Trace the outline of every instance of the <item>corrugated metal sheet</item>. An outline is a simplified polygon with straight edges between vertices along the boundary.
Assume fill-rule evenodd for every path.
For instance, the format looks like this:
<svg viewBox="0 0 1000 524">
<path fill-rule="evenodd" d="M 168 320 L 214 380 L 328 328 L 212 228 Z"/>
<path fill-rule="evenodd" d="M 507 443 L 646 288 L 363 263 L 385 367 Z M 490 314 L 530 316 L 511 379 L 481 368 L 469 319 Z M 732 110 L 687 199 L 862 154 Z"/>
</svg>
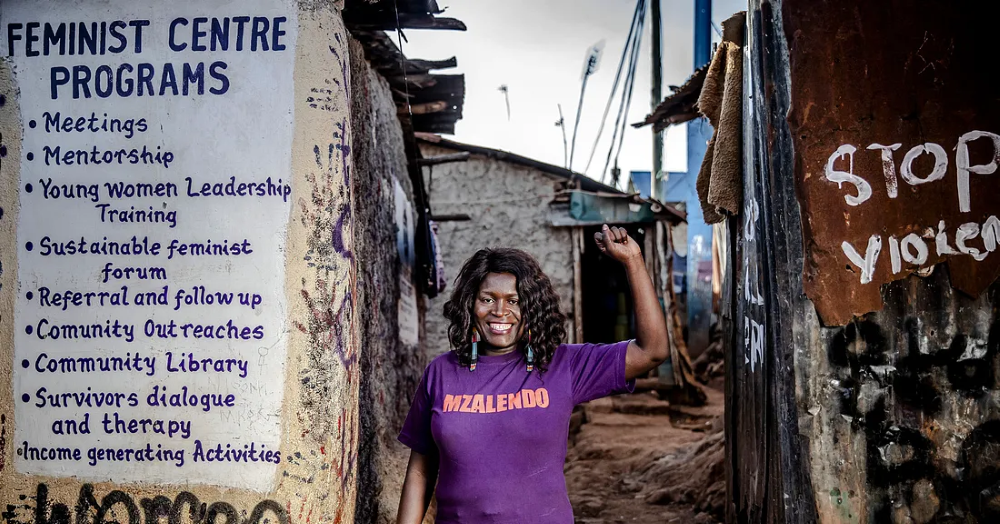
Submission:
<svg viewBox="0 0 1000 524">
<path fill-rule="evenodd" d="M 821 156 L 829 157 L 842 143 L 924 143 L 976 129 L 1000 133 L 995 86 L 987 80 L 990 42 L 1000 6 L 988 3 L 900 0 L 869 2 L 862 0 L 753 2 L 750 9 L 746 66 L 745 202 L 743 215 L 729 224 L 734 248 L 729 267 L 723 314 L 730 343 L 727 423 L 731 500 L 729 522 L 913 523 L 946 522 L 979 523 L 1000 522 L 1000 286 L 994 284 L 976 299 L 954 289 L 969 266 L 937 265 L 929 275 L 898 280 L 880 288 L 881 311 L 855 317 L 844 289 L 833 286 L 824 290 L 825 311 L 848 315 L 844 326 L 824 327 L 802 279 L 803 271 L 817 279 L 847 266 L 809 265 L 817 231 L 843 221 L 884 233 L 901 223 L 890 205 L 860 221 L 818 204 L 809 181 Z M 1000 200 L 995 193 L 972 201 L 972 207 L 1000 215 Z M 951 210 L 931 207 L 914 210 L 915 223 L 928 213 L 955 219 Z M 938 197 L 951 205 L 956 189 L 948 189 Z M 855 165 L 881 176 L 881 166 Z M 884 190 L 884 178 L 871 178 L 872 185 Z M 955 188 L 954 167 L 944 178 Z M 843 198 L 835 182 L 829 190 Z"/>
</svg>

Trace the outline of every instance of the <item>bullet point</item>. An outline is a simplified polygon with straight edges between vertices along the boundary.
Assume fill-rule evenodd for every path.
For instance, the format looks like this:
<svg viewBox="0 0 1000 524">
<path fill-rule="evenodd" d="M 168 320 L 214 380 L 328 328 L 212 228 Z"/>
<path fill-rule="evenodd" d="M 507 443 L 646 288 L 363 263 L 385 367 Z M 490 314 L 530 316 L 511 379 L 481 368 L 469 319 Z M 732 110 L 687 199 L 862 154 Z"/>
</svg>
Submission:
<svg viewBox="0 0 1000 524">
<path fill-rule="evenodd" d="M 28 161 L 32 161 L 34 157 L 34 156 L 32 152 L 28 152 L 26 156 Z"/>
<path fill-rule="evenodd" d="M 33 292 L 29 291 L 26 294 L 27 299 L 29 300 L 33 299 Z"/>
<path fill-rule="evenodd" d="M 28 241 L 25 245 L 27 251 L 32 251 L 33 247 L 33 243 L 29 242 Z"/>
<path fill-rule="evenodd" d="M 37 124 L 35 120 L 31 120 L 29 123 L 29 127 L 31 128 L 35 128 Z"/>
<path fill-rule="evenodd" d="M 25 331 L 28 335 L 31 335 L 33 332 L 33 328 L 31 325 L 27 325 L 29 326 L 26 326 Z"/>
<path fill-rule="evenodd" d="M 21 398 L 22 398 L 22 401 L 27 403 L 28 402 L 30 401 L 30 395 L 28 394 L 23 394 Z"/>
<path fill-rule="evenodd" d="M 7 155 L 7 147 L 4 145 L 0 145 L 0 157 L 6 157 Z"/>
<path fill-rule="evenodd" d="M 30 364 L 29 360 L 25 359 L 21 362 L 23 368 L 27 368 L 31 365 Z"/>
<path fill-rule="evenodd" d="M 33 186 L 29 183 L 30 184 L 26 184 L 25 189 L 27 193 L 31 193 L 33 190 Z"/>
</svg>

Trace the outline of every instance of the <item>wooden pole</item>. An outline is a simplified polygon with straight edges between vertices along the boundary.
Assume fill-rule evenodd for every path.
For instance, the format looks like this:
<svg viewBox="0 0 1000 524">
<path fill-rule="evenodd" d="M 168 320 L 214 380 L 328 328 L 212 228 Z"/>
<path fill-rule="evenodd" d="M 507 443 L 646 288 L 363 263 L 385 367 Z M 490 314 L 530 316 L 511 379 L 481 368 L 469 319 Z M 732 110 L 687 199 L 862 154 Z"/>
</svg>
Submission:
<svg viewBox="0 0 1000 524">
<path fill-rule="evenodd" d="M 654 111 L 662 99 L 662 57 L 660 0 L 651 0 L 652 36 L 652 75 L 651 108 Z M 662 169 L 662 133 L 656 131 L 654 126 L 653 131 L 653 169 L 651 175 L 650 197 L 655 198 L 660 196 L 656 190 L 657 183 Z"/>
<path fill-rule="evenodd" d="M 583 245 L 583 229 L 580 227 L 573 227 L 571 235 L 574 270 L 574 291 L 573 295 L 574 307 L 574 337 L 573 343 L 583 343 L 583 323 L 582 300 L 582 275 L 581 252 Z"/>
</svg>

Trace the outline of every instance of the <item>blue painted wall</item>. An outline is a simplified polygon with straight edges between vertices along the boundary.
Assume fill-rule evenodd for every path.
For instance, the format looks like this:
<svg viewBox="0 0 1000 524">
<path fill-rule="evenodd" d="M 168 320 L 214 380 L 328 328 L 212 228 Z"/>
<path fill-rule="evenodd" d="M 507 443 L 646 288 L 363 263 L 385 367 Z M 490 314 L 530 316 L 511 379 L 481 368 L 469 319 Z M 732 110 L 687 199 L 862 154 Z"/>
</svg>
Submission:
<svg viewBox="0 0 1000 524">
<path fill-rule="evenodd" d="M 702 118 L 687 123 L 687 173 L 671 173 L 662 184 L 662 201 L 684 202 L 686 206 L 688 227 L 686 257 L 675 259 L 674 274 L 684 274 L 687 306 L 688 348 L 691 357 L 697 356 L 707 347 L 709 340 L 709 331 L 712 319 L 712 227 L 705 223 L 696 191 L 696 180 L 713 130 L 706 119 Z M 711 40 L 712 36 L 711 17 L 711 0 L 695 0 L 694 70 L 708 63 L 711 57 Z"/>
<path fill-rule="evenodd" d="M 630 180 L 636 192 L 637 190 L 642 198 L 650 198 L 651 182 L 651 171 L 630 171 Z"/>
<path fill-rule="evenodd" d="M 688 122 L 688 172 L 685 187 L 691 190 L 686 194 L 687 200 L 688 241 L 686 272 L 687 284 L 688 348 L 692 358 L 701 353 L 709 343 L 709 330 L 711 325 L 712 303 L 712 226 L 705 223 L 695 188 L 695 182 L 703 160 L 708 141 L 714 131 L 705 118 Z"/>
</svg>

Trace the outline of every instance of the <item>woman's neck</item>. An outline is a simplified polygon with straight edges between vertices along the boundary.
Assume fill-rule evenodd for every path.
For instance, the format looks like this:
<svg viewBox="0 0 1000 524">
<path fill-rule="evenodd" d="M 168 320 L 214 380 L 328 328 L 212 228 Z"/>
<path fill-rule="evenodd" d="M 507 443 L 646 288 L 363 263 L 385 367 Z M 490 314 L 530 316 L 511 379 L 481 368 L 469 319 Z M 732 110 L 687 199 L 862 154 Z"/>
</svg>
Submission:
<svg viewBox="0 0 1000 524">
<path fill-rule="evenodd" d="M 517 350 L 519 345 L 514 344 L 516 345 L 505 348 L 497 348 L 488 346 L 483 349 L 483 354 L 487 356 L 499 356 L 508 354 Z"/>
</svg>

